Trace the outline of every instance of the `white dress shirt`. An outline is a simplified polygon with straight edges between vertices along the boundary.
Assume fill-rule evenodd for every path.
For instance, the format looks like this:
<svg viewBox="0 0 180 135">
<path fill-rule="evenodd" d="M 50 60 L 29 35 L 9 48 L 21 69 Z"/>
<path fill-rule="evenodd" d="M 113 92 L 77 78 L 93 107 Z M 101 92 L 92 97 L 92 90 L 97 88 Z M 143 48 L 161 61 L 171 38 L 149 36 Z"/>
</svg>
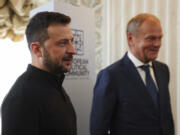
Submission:
<svg viewBox="0 0 180 135">
<path fill-rule="evenodd" d="M 152 62 L 146 63 L 146 64 L 142 62 L 138 59 L 129 51 L 128 50 L 128 54 L 127 54 L 129 58 L 130 59 L 137 69 L 137 70 L 139 73 L 145 85 L 146 85 L 145 77 L 145 73 L 146 74 L 144 70 L 140 68 L 140 66 L 149 64 L 150 66 L 150 73 L 155 84 L 157 88 L 158 91 L 158 88 L 154 73 L 152 66 Z"/>
</svg>

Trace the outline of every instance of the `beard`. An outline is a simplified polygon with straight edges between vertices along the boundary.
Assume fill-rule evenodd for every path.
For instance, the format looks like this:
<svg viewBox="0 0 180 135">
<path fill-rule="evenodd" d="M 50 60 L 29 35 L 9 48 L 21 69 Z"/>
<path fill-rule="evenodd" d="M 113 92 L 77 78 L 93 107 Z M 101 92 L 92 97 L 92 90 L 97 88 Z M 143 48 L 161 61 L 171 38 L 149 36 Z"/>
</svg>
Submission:
<svg viewBox="0 0 180 135">
<path fill-rule="evenodd" d="M 68 71 L 64 66 L 59 64 L 59 59 L 56 59 L 54 62 L 51 58 L 50 55 L 46 49 L 44 48 L 43 47 L 44 55 L 43 62 L 44 66 L 48 69 L 50 73 L 57 75 L 58 75 L 68 72 Z"/>
</svg>

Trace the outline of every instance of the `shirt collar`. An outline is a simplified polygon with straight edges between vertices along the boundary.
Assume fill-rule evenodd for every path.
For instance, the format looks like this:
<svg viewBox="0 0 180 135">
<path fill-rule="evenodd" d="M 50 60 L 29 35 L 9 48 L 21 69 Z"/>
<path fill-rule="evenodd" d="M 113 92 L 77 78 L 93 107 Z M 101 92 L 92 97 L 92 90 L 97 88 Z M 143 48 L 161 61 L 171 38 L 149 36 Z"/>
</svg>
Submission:
<svg viewBox="0 0 180 135">
<path fill-rule="evenodd" d="M 152 61 L 150 61 L 150 62 L 145 64 L 145 63 L 142 62 L 134 56 L 131 52 L 132 51 L 128 51 L 128 54 L 127 54 L 129 58 L 135 66 L 136 67 L 138 68 L 139 67 L 143 65 L 150 65 L 151 68 L 152 66 Z"/>
<path fill-rule="evenodd" d="M 63 74 L 58 76 L 50 73 L 46 71 L 40 69 L 30 64 L 29 63 L 27 70 L 29 72 L 35 76 L 39 78 L 43 78 L 42 79 L 46 78 L 55 84 L 60 85 L 61 86 L 65 77 L 65 75 Z"/>
</svg>

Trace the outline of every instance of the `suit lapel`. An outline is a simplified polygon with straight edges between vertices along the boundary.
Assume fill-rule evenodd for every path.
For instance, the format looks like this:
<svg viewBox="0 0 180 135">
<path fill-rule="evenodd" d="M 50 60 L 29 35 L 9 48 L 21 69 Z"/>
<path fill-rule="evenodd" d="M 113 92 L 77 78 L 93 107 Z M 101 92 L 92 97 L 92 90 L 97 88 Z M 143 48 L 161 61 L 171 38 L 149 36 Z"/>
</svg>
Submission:
<svg viewBox="0 0 180 135">
<path fill-rule="evenodd" d="M 164 87 L 162 79 L 164 78 L 162 78 L 163 74 L 161 72 L 160 68 L 156 62 L 154 60 L 153 65 L 153 67 L 154 73 L 158 87 L 159 95 L 159 100 L 160 110 L 161 108 L 161 103 L 162 105 L 164 100 L 163 97 L 164 99 L 163 93 L 164 95 L 163 91 Z"/>
<path fill-rule="evenodd" d="M 135 66 L 132 62 L 128 57 L 129 56 L 125 55 L 124 59 L 125 69 L 124 67 L 125 72 L 124 72 L 128 78 L 129 81 L 133 83 L 133 86 L 138 86 L 139 89 L 144 89 L 145 87 L 145 86 L 137 70 Z"/>
<path fill-rule="evenodd" d="M 123 59 L 124 65 L 125 63 L 124 73 L 127 78 L 128 76 L 128 81 L 131 82 L 132 82 L 132 87 L 137 89 L 138 96 L 139 95 L 141 95 L 142 101 L 144 101 L 148 102 L 153 105 L 155 109 L 156 108 L 152 99 L 152 98 L 148 92 L 146 87 L 144 83 L 135 66 L 132 62 L 128 57 L 127 54 L 126 54 Z"/>
<path fill-rule="evenodd" d="M 153 70 L 155 75 L 156 81 L 159 89 L 159 93 L 160 92 L 163 86 L 161 83 L 160 77 L 161 79 L 161 74 L 160 70 L 158 66 L 155 62 L 151 63 L 153 64 Z"/>
</svg>

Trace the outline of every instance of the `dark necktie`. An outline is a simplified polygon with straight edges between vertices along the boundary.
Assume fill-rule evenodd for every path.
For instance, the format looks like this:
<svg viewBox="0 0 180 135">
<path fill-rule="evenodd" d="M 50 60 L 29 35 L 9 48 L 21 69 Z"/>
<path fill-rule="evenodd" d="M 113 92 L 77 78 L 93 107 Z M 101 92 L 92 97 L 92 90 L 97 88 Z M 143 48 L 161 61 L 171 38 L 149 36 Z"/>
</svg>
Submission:
<svg viewBox="0 0 180 135">
<path fill-rule="evenodd" d="M 147 89 L 151 96 L 156 106 L 157 104 L 158 106 L 158 92 L 154 82 L 151 76 L 149 67 L 151 66 L 148 65 L 144 65 L 139 67 L 144 70 L 146 74 L 146 80 L 145 78 L 146 82 L 146 85 Z"/>
</svg>

